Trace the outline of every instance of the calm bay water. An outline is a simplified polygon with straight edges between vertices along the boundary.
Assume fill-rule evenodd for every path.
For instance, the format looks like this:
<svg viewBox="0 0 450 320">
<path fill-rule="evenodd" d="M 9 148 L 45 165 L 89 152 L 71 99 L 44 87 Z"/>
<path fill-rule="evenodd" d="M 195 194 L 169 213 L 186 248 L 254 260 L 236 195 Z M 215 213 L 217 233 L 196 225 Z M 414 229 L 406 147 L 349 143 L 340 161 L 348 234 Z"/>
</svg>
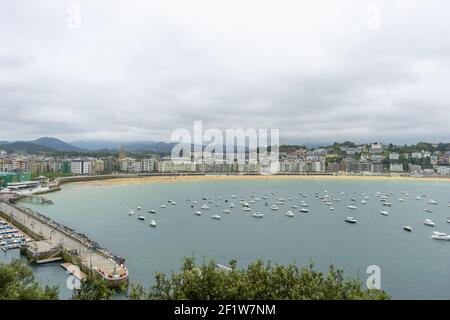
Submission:
<svg viewBox="0 0 450 320">
<path fill-rule="evenodd" d="M 62 191 L 51 195 L 54 205 L 41 205 L 25 202 L 21 203 L 85 234 L 113 252 L 124 257 L 130 270 L 130 280 L 149 286 L 153 281 L 155 272 L 177 271 L 183 257 L 195 255 L 198 260 L 214 258 L 217 263 L 225 264 L 235 258 L 242 267 L 258 258 L 279 263 L 295 262 L 300 265 L 306 265 L 312 260 L 320 270 L 326 270 L 329 264 L 345 269 L 347 276 L 360 277 L 364 284 L 367 278 L 366 269 L 369 265 L 378 265 L 381 269 L 381 285 L 393 298 L 450 299 L 450 242 L 430 239 L 433 230 L 450 233 L 450 224 L 446 223 L 446 217 L 450 215 L 450 184 L 440 182 L 390 181 L 295 180 L 189 182 L 101 187 L 71 184 L 64 186 Z M 33 267 L 40 282 L 61 285 L 61 298 L 68 298 L 71 292 L 64 287 L 68 274 L 57 264 Z M 249 201 L 267 194 L 269 199 L 251 203 L 251 208 L 265 214 L 264 219 L 256 219 L 240 208 L 239 199 Z M 187 199 L 199 200 L 196 210 L 204 203 L 202 195 L 214 200 L 202 216 L 196 216 Z M 340 198 L 341 202 L 333 202 L 333 211 L 313 194 L 325 195 L 324 189 L 334 198 Z M 373 195 L 378 191 L 393 194 L 388 201 L 392 203 L 392 208 L 382 207 L 380 200 Z M 264 203 L 274 204 L 280 196 L 287 200 L 278 211 L 272 211 Z M 437 201 L 439 205 L 427 205 L 425 200 L 415 200 L 416 195 L 424 195 Z M 309 204 L 310 213 L 298 213 L 301 199 Z M 19 252 L 1 253 L 0 261 L 7 261 Z M 344 222 L 345 216 L 353 216 L 358 219 L 358 224 L 352 225 Z M 230 215 L 221 212 L 230 205 L 224 199 L 236 204 Z M 434 228 L 425 226 L 422 221 L 428 217 L 437 224 Z M 361 193 L 367 193 L 370 197 L 366 204 L 361 204 Z M 401 230 L 404 225 L 411 225 L 414 230 L 411 234 Z M 286 210 L 291 210 L 297 215 L 292 219 L 285 216 Z M 158 228 L 148 226 L 150 219 L 157 220 Z M 223 218 L 218 221 L 209 218 L 215 213 Z M 389 210 L 389 216 L 382 216 L 378 210 Z M 148 218 L 144 223 L 136 218 L 141 214 Z M 358 210 L 347 209 L 348 204 L 356 204 Z M 425 213 L 423 208 L 433 208 L 433 213 Z M 299 191 L 308 194 L 307 199 L 299 196 Z M 133 209 L 136 215 L 129 217 L 128 212 Z M 168 199 L 176 201 L 177 205 L 168 204 Z M 148 209 L 155 209 L 157 214 L 148 213 Z M 410 196 L 400 194 L 404 189 Z M 161 203 L 167 205 L 166 209 L 160 208 Z M 397 201 L 401 196 L 406 202 Z M 298 209 L 290 208 L 295 203 Z M 356 197 L 356 203 L 349 200 Z M 141 212 L 135 209 L 141 205 Z M 233 200 L 231 194 L 237 195 Z"/>
</svg>

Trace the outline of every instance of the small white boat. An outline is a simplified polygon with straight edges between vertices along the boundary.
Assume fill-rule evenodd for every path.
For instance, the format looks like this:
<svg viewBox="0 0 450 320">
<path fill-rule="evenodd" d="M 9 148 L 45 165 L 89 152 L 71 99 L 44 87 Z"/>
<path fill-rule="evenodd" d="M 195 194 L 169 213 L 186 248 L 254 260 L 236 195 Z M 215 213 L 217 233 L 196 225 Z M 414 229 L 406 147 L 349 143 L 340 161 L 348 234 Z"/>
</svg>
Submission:
<svg viewBox="0 0 450 320">
<path fill-rule="evenodd" d="M 433 235 L 430 237 L 437 240 L 445 240 L 450 241 L 450 235 L 448 235 L 448 234 L 435 231 L 433 231 Z"/>
<path fill-rule="evenodd" d="M 450 217 L 447 217 L 446 222 L 449 223 L 450 223 Z"/>
<path fill-rule="evenodd" d="M 251 209 L 249 207 L 245 206 L 243 206 L 242 209 L 244 211 L 251 211 Z"/>
<path fill-rule="evenodd" d="M 296 209 L 297 207 L 297 205 L 292 205 L 291 207 L 292 209 Z"/>
<path fill-rule="evenodd" d="M 176 202 L 174 201 L 171 202 L 172 205 L 176 205 Z"/>
<path fill-rule="evenodd" d="M 366 204 L 366 200 L 362 199 L 364 200 L 361 200 L 361 204 Z"/>
<path fill-rule="evenodd" d="M 427 204 L 437 205 L 438 203 L 435 201 L 431 199 L 427 201 Z"/>
<path fill-rule="evenodd" d="M 308 204 L 306 203 L 301 203 L 300 206 L 303 207 L 308 207 Z"/>
<path fill-rule="evenodd" d="M 347 217 L 346 216 L 345 222 L 353 224 L 357 223 L 357 220 L 353 217 L 349 217 L 351 216 Z"/>
<path fill-rule="evenodd" d="M 330 210 L 333 211 L 334 209 L 334 207 L 330 207 Z"/>
<path fill-rule="evenodd" d="M 229 214 L 231 211 L 228 209 L 224 209 L 223 212 Z"/>
<path fill-rule="evenodd" d="M 403 198 L 399 198 L 398 201 L 400 202 L 404 202 L 404 199 Z"/>
<path fill-rule="evenodd" d="M 152 209 L 147 212 L 154 214 L 157 213 L 155 212 L 157 211 Z"/>
<path fill-rule="evenodd" d="M 416 196 L 415 200 L 421 200 L 422 198 L 420 196 Z"/>
<path fill-rule="evenodd" d="M 137 217 L 138 220 L 144 221 L 145 219 L 145 217 L 141 215 L 142 216 Z"/>
<path fill-rule="evenodd" d="M 430 219 L 426 219 L 422 222 L 426 225 L 429 226 L 435 226 L 435 223 Z"/>
<path fill-rule="evenodd" d="M 219 215 L 212 215 L 211 218 L 215 220 L 220 220 L 221 218 L 221 216 Z"/>
<path fill-rule="evenodd" d="M 271 210 L 279 210 L 279 208 L 277 206 L 273 205 L 271 206 Z"/>
<path fill-rule="evenodd" d="M 348 205 L 347 207 L 350 209 L 357 209 L 357 207 L 353 205 Z"/>
<path fill-rule="evenodd" d="M 264 216 L 265 215 L 259 212 L 255 212 L 251 214 L 252 217 L 259 218 L 263 218 Z"/>
<path fill-rule="evenodd" d="M 149 224 L 150 227 L 156 227 L 157 225 L 156 221 L 155 220 L 151 220 L 151 222 Z"/>
<path fill-rule="evenodd" d="M 210 207 L 205 204 L 201 206 L 201 209 L 204 210 L 208 210 L 209 208 Z"/>
<path fill-rule="evenodd" d="M 134 211 L 132 210 L 127 213 L 130 215 L 130 216 L 134 214 Z"/>
<path fill-rule="evenodd" d="M 384 201 L 383 206 L 386 206 L 391 207 L 392 203 L 386 202 L 385 203 Z"/>
<path fill-rule="evenodd" d="M 235 195 L 231 195 L 231 198 L 236 198 L 236 196 Z"/>
<path fill-rule="evenodd" d="M 432 209 L 428 208 L 427 208 L 423 210 L 426 212 L 431 213 L 434 211 Z"/>
<path fill-rule="evenodd" d="M 380 213 L 385 216 L 388 216 L 390 214 L 388 212 L 384 210 L 380 210 Z"/>
<path fill-rule="evenodd" d="M 166 208 L 166 205 L 163 204 L 159 207 L 162 208 Z"/>
<path fill-rule="evenodd" d="M 290 217 L 294 217 L 294 213 L 291 211 L 287 211 L 286 214 L 286 216 Z"/>
<path fill-rule="evenodd" d="M 197 210 L 196 212 L 195 210 L 195 214 L 198 216 L 201 216 L 202 214 L 202 212 Z"/>
<path fill-rule="evenodd" d="M 137 208 L 137 210 L 141 210 L 142 209 L 139 205 Z"/>
<path fill-rule="evenodd" d="M 305 208 L 302 208 L 301 207 L 300 212 L 304 213 L 308 213 L 309 211 L 309 210 Z"/>
</svg>

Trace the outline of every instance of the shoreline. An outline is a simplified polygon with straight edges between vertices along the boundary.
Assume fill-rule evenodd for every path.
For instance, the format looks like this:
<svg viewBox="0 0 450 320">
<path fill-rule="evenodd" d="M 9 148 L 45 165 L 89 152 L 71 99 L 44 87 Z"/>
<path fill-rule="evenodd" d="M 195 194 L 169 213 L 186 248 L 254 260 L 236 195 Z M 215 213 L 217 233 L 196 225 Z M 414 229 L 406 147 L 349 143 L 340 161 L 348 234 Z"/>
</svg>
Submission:
<svg viewBox="0 0 450 320">
<path fill-rule="evenodd" d="M 77 185 L 102 186 L 135 185 L 142 185 L 156 183 L 172 183 L 195 182 L 202 182 L 209 181 L 213 182 L 222 181 L 234 181 L 257 180 L 292 180 L 305 181 L 309 180 L 318 181 L 337 180 L 346 181 L 384 181 L 389 182 L 400 181 L 423 182 L 450 182 L 450 177 L 421 177 L 399 176 L 386 176 L 342 175 L 271 175 L 267 176 L 261 175 L 172 175 L 170 176 L 167 175 L 163 176 L 147 176 L 125 177 L 121 177 L 102 179 L 94 178 L 81 181 L 64 182 Z"/>
</svg>

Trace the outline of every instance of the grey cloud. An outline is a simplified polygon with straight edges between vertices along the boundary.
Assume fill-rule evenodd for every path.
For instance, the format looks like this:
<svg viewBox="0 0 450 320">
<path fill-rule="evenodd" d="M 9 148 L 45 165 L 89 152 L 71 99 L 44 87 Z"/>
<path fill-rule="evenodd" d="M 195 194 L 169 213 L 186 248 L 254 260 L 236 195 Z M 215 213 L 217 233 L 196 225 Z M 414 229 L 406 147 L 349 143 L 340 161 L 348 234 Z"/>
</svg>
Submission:
<svg viewBox="0 0 450 320">
<path fill-rule="evenodd" d="M 182 127 L 191 129 L 195 120 L 203 120 L 206 128 L 280 128 L 282 140 L 292 142 L 331 142 L 337 140 L 412 142 L 420 140 L 450 140 L 450 97 L 449 82 L 450 43 L 448 39 L 450 4 L 446 1 L 376 1 L 381 10 L 382 25 L 380 31 L 366 28 L 368 7 L 373 1 L 306 2 L 261 0 L 212 2 L 206 0 L 134 2 L 125 4 L 120 1 L 43 1 L 28 3 L 7 0 L 2 2 L 0 13 L 0 134 L 1 140 L 32 139 L 41 136 L 54 136 L 67 140 L 97 139 L 140 140 L 168 140 L 173 129 Z M 66 28 L 66 10 L 69 5 L 79 5 L 81 12 L 81 29 L 72 31 Z"/>
</svg>

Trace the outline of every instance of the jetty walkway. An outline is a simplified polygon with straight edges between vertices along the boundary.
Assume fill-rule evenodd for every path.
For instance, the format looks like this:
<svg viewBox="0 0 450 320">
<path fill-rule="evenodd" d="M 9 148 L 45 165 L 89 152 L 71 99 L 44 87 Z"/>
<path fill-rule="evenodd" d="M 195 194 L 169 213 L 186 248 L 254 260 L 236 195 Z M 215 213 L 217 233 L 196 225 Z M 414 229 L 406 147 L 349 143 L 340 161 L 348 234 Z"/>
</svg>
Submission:
<svg viewBox="0 0 450 320">
<path fill-rule="evenodd" d="M 81 271 L 89 275 L 105 280 L 110 287 L 119 287 L 128 282 L 129 273 L 123 259 L 102 248 L 94 241 L 70 228 L 66 227 L 39 213 L 30 209 L 21 207 L 14 204 L 17 199 L 13 196 L 2 195 L 0 198 L 0 216 L 11 223 L 18 229 L 30 236 L 34 240 L 21 247 L 21 253 L 26 254 L 30 261 L 38 263 L 42 263 L 54 261 L 62 259 L 79 267 Z"/>
</svg>

